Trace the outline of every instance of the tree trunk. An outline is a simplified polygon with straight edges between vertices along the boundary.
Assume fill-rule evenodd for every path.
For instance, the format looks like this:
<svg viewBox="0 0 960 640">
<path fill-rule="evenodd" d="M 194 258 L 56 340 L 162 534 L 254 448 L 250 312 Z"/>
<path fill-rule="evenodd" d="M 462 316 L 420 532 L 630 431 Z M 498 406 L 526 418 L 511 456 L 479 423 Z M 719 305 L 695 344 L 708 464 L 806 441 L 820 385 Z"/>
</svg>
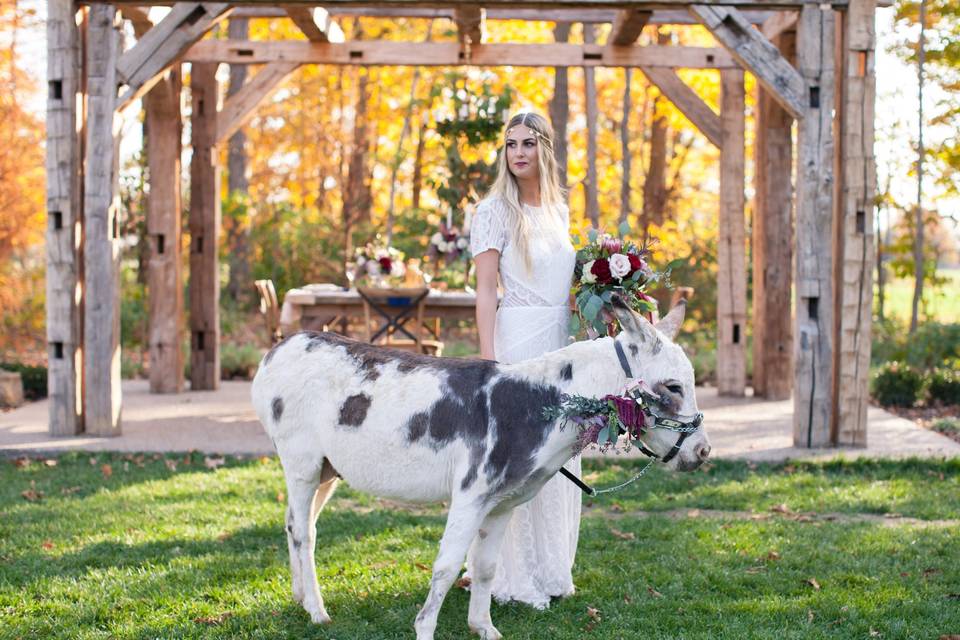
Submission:
<svg viewBox="0 0 960 640">
<path fill-rule="evenodd" d="M 418 132 L 418 139 L 414 162 L 414 166 L 412 180 L 412 206 L 415 210 L 420 208 L 420 200 L 422 185 L 422 173 L 424 149 L 425 145 L 426 124 L 421 122 Z"/>
<path fill-rule="evenodd" d="M 239 301 L 249 297 L 252 286 L 250 275 L 249 250 L 249 221 L 242 217 L 233 216 L 223 218 L 225 240 L 228 248 L 227 255 L 229 270 L 228 294 L 231 299 Z M 228 194 L 234 198 L 239 194 L 246 195 L 248 191 L 246 144 L 246 136 L 241 127 L 229 138 L 227 166 L 228 174 Z M 247 75 L 247 64 L 230 65 L 229 85 L 227 91 L 227 97 L 234 95 L 244 85 Z M 233 18 L 228 21 L 228 39 L 246 41 L 249 37 L 248 18 Z"/>
<path fill-rule="evenodd" d="M 349 259 L 352 249 L 352 229 L 355 224 L 369 217 L 371 200 L 369 186 L 367 179 L 367 159 L 369 143 L 367 115 L 369 67 L 357 68 L 358 79 L 354 121 L 353 137 L 347 169 L 346 184 L 344 191 L 342 213 L 345 258 Z M 355 23 L 354 40 L 362 39 L 362 29 L 359 19 Z"/>
<path fill-rule="evenodd" d="M 596 157 L 597 153 L 597 121 L 598 117 L 596 85 L 594 69 L 590 67 L 584 67 L 587 128 L 587 151 L 588 161 L 587 174 L 585 182 L 585 202 L 586 214 L 594 228 L 599 228 L 599 213 Z M 595 42 L 595 26 L 590 23 L 583 23 L 584 43 L 591 44 Z"/>
<path fill-rule="evenodd" d="M 667 193 L 666 177 L 667 155 L 667 121 L 661 110 L 665 107 L 665 98 L 659 97 L 654 101 L 651 130 L 648 170 L 644 186 L 643 224 L 645 228 L 651 225 L 660 225 L 664 222 Z M 670 34 L 658 30 L 658 45 L 665 45 L 670 43 Z"/>
<path fill-rule="evenodd" d="M 625 84 L 624 88 L 623 101 L 621 131 L 622 168 L 621 197 L 619 223 L 621 224 L 626 221 L 630 212 L 631 174 L 632 157 L 629 146 L 629 117 L 632 109 L 630 92 L 632 77 L 632 68 L 626 67 L 624 71 Z"/>
<path fill-rule="evenodd" d="M 554 67 L 554 74 L 555 80 L 553 97 L 550 103 L 549 112 L 554 134 L 555 157 L 557 161 L 559 182 L 565 189 L 567 185 L 567 125 L 569 114 L 568 67 Z M 571 28 L 571 23 L 558 22 L 554 30 L 555 42 L 564 43 L 568 41 Z"/>
</svg>

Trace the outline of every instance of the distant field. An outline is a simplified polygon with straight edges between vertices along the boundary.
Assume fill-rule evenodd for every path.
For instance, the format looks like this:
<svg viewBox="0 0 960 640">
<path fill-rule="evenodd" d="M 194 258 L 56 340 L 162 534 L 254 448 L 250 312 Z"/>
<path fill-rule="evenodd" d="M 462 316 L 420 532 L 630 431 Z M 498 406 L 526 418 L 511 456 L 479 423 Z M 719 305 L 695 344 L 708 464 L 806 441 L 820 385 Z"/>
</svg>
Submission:
<svg viewBox="0 0 960 640">
<path fill-rule="evenodd" d="M 924 307 L 921 306 L 921 320 L 931 320 L 945 323 L 960 322 L 960 269 L 938 270 L 938 275 L 948 279 L 948 283 L 931 291 L 926 288 L 923 295 L 926 306 L 926 316 L 924 316 Z M 903 322 L 909 322 L 913 295 L 913 282 L 909 279 L 897 279 L 887 284 L 885 288 L 885 316 Z"/>
</svg>

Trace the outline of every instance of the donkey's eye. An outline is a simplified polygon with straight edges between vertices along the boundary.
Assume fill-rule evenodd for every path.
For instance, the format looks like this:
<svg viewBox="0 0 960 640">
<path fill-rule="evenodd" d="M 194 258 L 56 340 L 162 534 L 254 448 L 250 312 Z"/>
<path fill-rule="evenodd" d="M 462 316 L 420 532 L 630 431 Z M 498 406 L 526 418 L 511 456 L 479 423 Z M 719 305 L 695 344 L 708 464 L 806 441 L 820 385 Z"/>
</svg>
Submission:
<svg viewBox="0 0 960 640">
<path fill-rule="evenodd" d="M 667 390 L 674 394 L 681 396 L 683 395 L 683 389 L 681 385 L 675 384 L 666 385 Z"/>
</svg>

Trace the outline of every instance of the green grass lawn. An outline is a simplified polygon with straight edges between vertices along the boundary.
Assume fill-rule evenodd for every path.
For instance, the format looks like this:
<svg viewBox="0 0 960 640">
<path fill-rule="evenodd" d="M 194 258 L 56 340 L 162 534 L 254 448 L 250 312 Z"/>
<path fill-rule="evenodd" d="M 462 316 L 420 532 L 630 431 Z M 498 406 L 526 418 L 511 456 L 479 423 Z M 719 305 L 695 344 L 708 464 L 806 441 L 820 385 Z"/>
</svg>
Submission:
<svg viewBox="0 0 960 640">
<path fill-rule="evenodd" d="M 921 320 L 927 319 L 943 323 L 960 322 L 960 269 L 940 269 L 936 274 L 947 279 L 947 284 L 932 290 L 928 287 L 924 288 L 923 298 L 926 305 L 926 316 L 922 315 L 923 308 L 921 305 Z M 894 319 L 904 324 L 909 324 L 914 288 L 913 279 L 895 279 L 885 286 L 885 313 L 888 318 Z M 877 308 L 876 285 L 874 309 Z"/>
<path fill-rule="evenodd" d="M 578 593 L 542 612 L 515 605 L 493 607 L 494 621 L 507 638 L 778 638 L 931 638 L 960 633 L 960 458 L 948 461 L 858 462 L 769 466 L 725 462 L 691 475 L 671 475 L 658 469 L 626 491 L 586 503 L 575 576 Z M 35 461 L 24 467 L 0 461 L 0 638 L 414 638 L 412 623 L 428 587 L 429 571 L 445 521 L 440 507 L 409 509 L 385 503 L 342 487 L 319 520 L 317 567 L 332 625 L 317 628 L 291 599 L 283 521 L 283 481 L 277 459 L 229 460 L 221 469 L 207 469 L 202 456 L 139 459 L 117 455 L 67 455 L 51 466 Z M 437 639 L 465 639 L 468 593 L 454 589 L 441 612 Z M 602 486 L 635 470 L 633 462 L 585 463 L 590 479 Z"/>
</svg>

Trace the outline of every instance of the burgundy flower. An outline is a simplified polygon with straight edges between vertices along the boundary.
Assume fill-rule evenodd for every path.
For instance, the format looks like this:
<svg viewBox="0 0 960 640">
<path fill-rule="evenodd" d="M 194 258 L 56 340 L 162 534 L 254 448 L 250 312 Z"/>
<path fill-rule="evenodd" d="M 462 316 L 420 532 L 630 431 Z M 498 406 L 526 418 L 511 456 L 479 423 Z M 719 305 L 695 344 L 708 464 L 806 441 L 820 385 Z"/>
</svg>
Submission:
<svg viewBox="0 0 960 640">
<path fill-rule="evenodd" d="M 630 264 L 631 269 L 631 273 L 636 271 L 641 270 L 646 267 L 646 263 L 638 255 L 632 254 L 627 254 Z"/>
<path fill-rule="evenodd" d="M 591 268 L 591 273 L 596 276 L 597 282 L 601 284 L 605 284 L 611 282 L 612 278 L 608 260 L 600 257 L 599 259 L 595 260 Z"/>
<path fill-rule="evenodd" d="M 392 264 L 392 260 L 388 257 L 384 257 L 377 259 L 383 271 L 388 274 L 391 272 Z"/>
</svg>

